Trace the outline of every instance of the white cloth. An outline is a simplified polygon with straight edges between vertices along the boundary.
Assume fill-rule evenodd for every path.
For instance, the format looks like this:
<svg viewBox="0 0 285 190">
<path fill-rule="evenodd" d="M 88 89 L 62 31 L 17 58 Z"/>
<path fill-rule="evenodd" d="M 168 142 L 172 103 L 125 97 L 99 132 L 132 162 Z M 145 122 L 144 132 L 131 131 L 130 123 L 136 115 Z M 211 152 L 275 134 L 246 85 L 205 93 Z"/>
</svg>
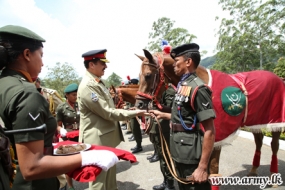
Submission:
<svg viewBox="0 0 285 190">
<path fill-rule="evenodd" d="M 67 130 L 61 127 L 60 129 L 60 133 L 61 137 L 65 137 L 67 133 Z"/>
<path fill-rule="evenodd" d="M 106 171 L 111 167 L 115 165 L 119 160 L 115 153 L 112 152 L 107 150 L 91 150 L 89 151 L 83 151 L 81 152 L 82 162 L 82 167 L 84 166 L 91 165 L 95 165 L 101 168 L 105 171 Z"/>
</svg>

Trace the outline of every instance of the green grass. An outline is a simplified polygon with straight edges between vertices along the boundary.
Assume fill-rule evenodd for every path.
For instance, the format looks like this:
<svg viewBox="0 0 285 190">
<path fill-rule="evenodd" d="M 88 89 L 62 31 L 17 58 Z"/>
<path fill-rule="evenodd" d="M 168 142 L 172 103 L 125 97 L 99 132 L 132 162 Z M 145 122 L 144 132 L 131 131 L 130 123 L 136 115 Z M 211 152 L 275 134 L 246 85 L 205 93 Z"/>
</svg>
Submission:
<svg viewBox="0 0 285 190">
<path fill-rule="evenodd" d="M 272 133 L 266 130 L 267 129 L 262 129 L 262 131 L 263 135 L 268 137 L 272 137 Z M 280 136 L 280 140 L 285 140 L 285 132 L 282 132 Z M 250 131 L 243 128 L 241 128 L 241 130 L 248 131 Z"/>
</svg>

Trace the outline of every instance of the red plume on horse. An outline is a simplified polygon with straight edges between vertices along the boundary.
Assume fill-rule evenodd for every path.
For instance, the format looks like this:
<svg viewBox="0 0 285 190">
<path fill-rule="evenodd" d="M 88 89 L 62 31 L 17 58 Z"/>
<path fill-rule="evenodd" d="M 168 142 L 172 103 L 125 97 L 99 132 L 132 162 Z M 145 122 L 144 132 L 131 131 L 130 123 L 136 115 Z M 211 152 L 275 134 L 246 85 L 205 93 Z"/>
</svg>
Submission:
<svg viewBox="0 0 285 190">
<path fill-rule="evenodd" d="M 162 48 L 163 52 L 165 55 L 169 55 L 171 51 L 172 47 L 170 46 L 166 40 L 162 40 Z"/>
</svg>

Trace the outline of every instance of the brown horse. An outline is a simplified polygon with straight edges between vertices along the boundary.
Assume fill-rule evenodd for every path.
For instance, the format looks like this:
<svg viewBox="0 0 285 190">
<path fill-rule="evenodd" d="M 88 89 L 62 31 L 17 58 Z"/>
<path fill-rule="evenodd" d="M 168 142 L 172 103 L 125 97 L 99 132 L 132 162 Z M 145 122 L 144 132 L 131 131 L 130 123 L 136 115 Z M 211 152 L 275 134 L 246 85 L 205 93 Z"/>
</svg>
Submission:
<svg viewBox="0 0 285 190">
<path fill-rule="evenodd" d="M 285 86 L 281 79 L 272 73 L 265 71 L 256 71 L 240 73 L 229 75 L 218 71 L 208 70 L 201 66 L 199 66 L 196 71 L 197 76 L 203 80 L 206 84 L 210 86 L 213 92 L 213 103 L 217 117 L 214 122 L 216 131 L 215 145 L 210 162 L 210 174 L 218 174 L 219 170 L 219 161 L 221 146 L 232 141 L 235 134 L 240 127 L 245 127 L 253 132 L 256 145 L 256 150 L 253 161 L 253 165 L 249 175 L 257 175 L 257 170 L 260 160 L 260 152 L 262 144 L 263 135 L 260 131 L 263 127 L 273 132 L 271 145 L 272 151 L 271 167 L 270 168 L 271 173 L 278 173 L 278 165 L 277 154 L 279 147 L 279 139 L 281 132 L 285 126 L 285 100 Z M 164 55 L 161 53 L 150 54 L 147 50 L 144 50 L 145 57 L 138 56 L 142 61 L 141 69 L 139 78 L 140 84 L 136 99 L 136 106 L 141 109 L 147 109 L 151 108 L 154 102 L 159 108 L 159 102 L 161 95 L 165 89 L 166 85 L 170 82 L 176 86 L 180 78 L 174 74 L 173 64 L 174 60 L 168 55 Z M 245 94 L 245 105 L 241 113 L 235 116 L 229 114 L 222 105 L 222 101 L 221 97 L 223 89 L 229 87 L 235 87 Z M 233 97 L 227 97 L 231 102 L 236 101 L 232 93 Z M 234 106 L 240 102 L 235 102 Z"/>
<path fill-rule="evenodd" d="M 111 95 L 114 101 L 116 108 L 123 108 L 124 104 L 125 101 L 131 103 L 131 104 L 135 104 L 136 100 L 135 97 L 139 87 L 139 85 L 131 84 L 133 85 L 123 85 L 116 88 L 113 85 L 109 90 Z"/>
</svg>

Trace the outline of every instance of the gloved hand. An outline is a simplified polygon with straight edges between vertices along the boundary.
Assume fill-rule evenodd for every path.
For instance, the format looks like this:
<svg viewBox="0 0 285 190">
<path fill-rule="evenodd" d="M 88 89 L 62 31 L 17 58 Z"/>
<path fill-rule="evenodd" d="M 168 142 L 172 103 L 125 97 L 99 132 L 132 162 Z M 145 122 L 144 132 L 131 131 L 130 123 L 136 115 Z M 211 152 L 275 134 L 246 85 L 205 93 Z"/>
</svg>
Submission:
<svg viewBox="0 0 285 190">
<path fill-rule="evenodd" d="M 60 133 L 61 137 L 65 137 L 67 133 L 67 130 L 61 127 L 60 129 Z"/>
<path fill-rule="evenodd" d="M 88 151 L 83 151 L 81 152 L 82 162 L 82 167 L 84 166 L 91 165 L 95 165 L 101 168 L 105 171 L 106 171 L 111 167 L 115 165 L 119 160 L 115 153 L 112 152 L 107 150 L 90 150 Z"/>
</svg>

